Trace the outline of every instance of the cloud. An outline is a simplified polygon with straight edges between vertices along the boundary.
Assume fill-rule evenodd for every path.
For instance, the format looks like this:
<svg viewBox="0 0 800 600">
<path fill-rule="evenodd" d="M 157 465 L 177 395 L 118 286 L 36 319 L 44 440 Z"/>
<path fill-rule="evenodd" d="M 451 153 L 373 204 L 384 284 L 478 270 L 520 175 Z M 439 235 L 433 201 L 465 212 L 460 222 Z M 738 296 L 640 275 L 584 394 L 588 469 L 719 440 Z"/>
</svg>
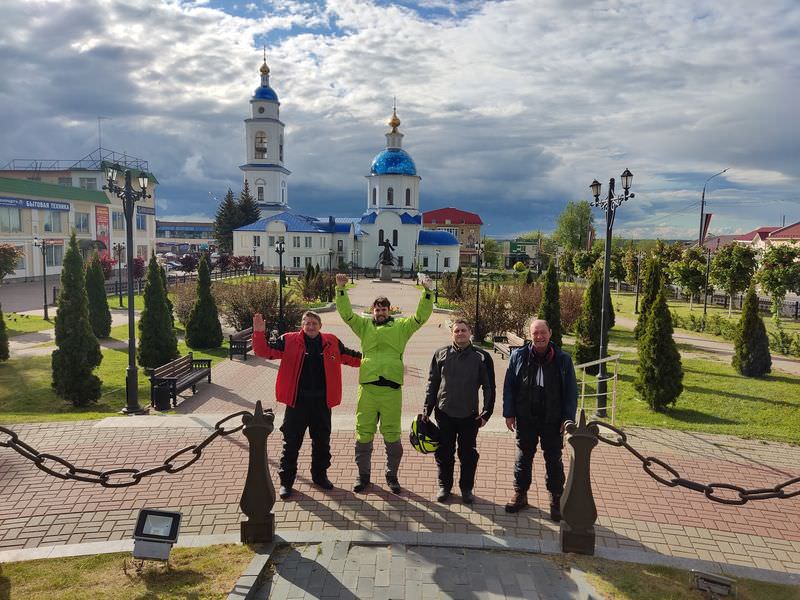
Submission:
<svg viewBox="0 0 800 600">
<path fill-rule="evenodd" d="M 289 195 L 292 208 L 311 214 L 357 215 L 366 207 L 365 176 L 373 156 L 384 147 L 385 123 L 396 95 L 405 143 L 422 177 L 421 199 L 424 210 L 453 205 L 481 214 L 492 234 L 551 228 L 567 200 L 588 199 L 591 179 L 606 182 L 627 167 L 633 172 L 636 197 L 618 211 L 617 232 L 627 235 L 693 237 L 699 225 L 699 193 L 708 176 L 729 167 L 708 192 L 713 229 L 742 229 L 800 219 L 795 189 L 800 173 L 800 125 L 796 100 L 800 74 L 800 7 L 792 0 L 755 4 L 739 0 L 726 3 L 628 0 L 616 2 L 506 0 L 497 2 L 328 0 L 316 2 L 278 0 L 243 2 L 199 1 L 87 0 L 80 2 L 13 3 L 0 26 L 0 121 L 5 141 L 1 161 L 25 157 L 79 159 L 97 146 L 97 115 L 112 118 L 103 122 L 103 146 L 147 159 L 159 180 L 159 214 L 215 214 L 209 191 L 221 198 L 229 186 L 238 194 L 244 157 L 243 125 L 258 78 L 262 43 L 267 43 L 272 84 L 281 99 L 281 118 L 286 124 L 286 165 L 291 171 Z"/>
</svg>

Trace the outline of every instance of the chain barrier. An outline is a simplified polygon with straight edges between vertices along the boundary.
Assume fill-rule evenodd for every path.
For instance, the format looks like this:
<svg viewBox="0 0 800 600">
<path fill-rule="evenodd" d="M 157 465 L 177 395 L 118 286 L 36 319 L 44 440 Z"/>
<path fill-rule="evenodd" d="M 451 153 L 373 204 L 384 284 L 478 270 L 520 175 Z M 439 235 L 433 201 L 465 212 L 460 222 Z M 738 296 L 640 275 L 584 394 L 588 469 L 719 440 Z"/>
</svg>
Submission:
<svg viewBox="0 0 800 600">
<path fill-rule="evenodd" d="M 635 456 L 642 464 L 643 470 L 660 484 L 670 487 L 681 487 L 704 494 L 709 499 L 719 503 L 731 505 L 743 505 L 752 500 L 781 499 L 787 499 L 800 495 L 800 477 L 793 478 L 772 488 L 745 488 L 737 485 L 726 483 L 711 483 L 705 484 L 681 477 L 679 472 L 673 467 L 664 461 L 652 456 L 645 457 L 628 443 L 626 433 L 619 429 L 603 421 L 591 421 L 587 426 L 596 426 L 598 430 L 597 436 L 598 440 L 615 447 L 622 447 Z M 598 429 L 607 429 L 617 435 L 616 439 L 602 435 Z M 654 466 L 664 471 L 660 474 L 655 471 Z M 796 484 L 797 489 L 793 490 L 788 489 Z"/>
<path fill-rule="evenodd" d="M 40 470 L 59 479 L 79 481 L 98 484 L 107 488 L 121 488 L 136 485 L 144 478 L 163 472 L 172 474 L 179 472 L 189 467 L 199 460 L 204 449 L 216 439 L 230 435 L 239 431 L 244 427 L 244 422 L 230 429 L 225 429 L 225 424 L 238 417 L 251 414 L 247 411 L 240 411 L 224 417 L 214 425 L 214 431 L 199 443 L 188 446 L 174 453 L 164 460 L 161 465 L 145 469 L 128 468 L 128 467 L 108 469 L 103 471 L 78 467 L 62 457 L 49 453 L 41 453 L 18 437 L 18 433 L 0 425 L 0 432 L 9 438 L 0 441 L 0 447 L 8 447 L 32 462 Z"/>
</svg>

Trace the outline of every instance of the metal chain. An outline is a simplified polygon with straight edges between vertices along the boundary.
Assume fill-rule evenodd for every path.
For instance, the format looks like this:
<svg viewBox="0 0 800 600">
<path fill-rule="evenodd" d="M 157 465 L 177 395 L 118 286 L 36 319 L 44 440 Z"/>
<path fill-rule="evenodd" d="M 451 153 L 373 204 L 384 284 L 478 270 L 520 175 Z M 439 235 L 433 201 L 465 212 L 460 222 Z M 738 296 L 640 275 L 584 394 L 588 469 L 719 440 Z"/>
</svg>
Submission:
<svg viewBox="0 0 800 600">
<path fill-rule="evenodd" d="M 775 498 L 784 499 L 790 498 L 800 495 L 800 477 L 796 477 L 771 488 L 754 488 L 750 489 L 727 483 L 711 483 L 705 484 L 681 477 L 676 469 L 664 461 L 652 456 L 645 457 L 628 443 L 625 432 L 603 421 L 596 421 L 589 422 L 588 426 L 596 426 L 600 429 L 606 429 L 617 435 L 616 439 L 604 436 L 598 431 L 597 436 L 598 440 L 612 446 L 625 448 L 641 462 L 644 471 L 659 483 L 669 487 L 681 487 L 702 493 L 710 500 L 724 504 L 733 505 L 743 505 L 752 500 L 763 500 Z M 655 471 L 654 466 L 662 470 L 661 475 Z M 797 486 L 796 490 L 788 490 L 792 486 Z"/>
<path fill-rule="evenodd" d="M 145 469 L 130 468 L 126 467 L 109 469 L 103 471 L 78 467 L 62 457 L 49 453 L 41 453 L 18 437 L 17 433 L 8 428 L 0 426 L 0 432 L 9 437 L 0 441 L 0 447 L 8 447 L 32 462 L 38 469 L 57 478 L 98 484 L 107 488 L 119 488 L 133 486 L 140 482 L 143 478 L 163 472 L 170 473 L 177 473 L 189 467 L 200 459 L 203 450 L 217 438 L 227 436 L 239 431 L 244 427 L 244 423 L 226 430 L 225 424 L 238 417 L 251 414 L 247 411 L 239 411 L 222 419 L 215 424 L 214 431 L 199 443 L 188 446 L 172 454 L 160 465 Z"/>
</svg>

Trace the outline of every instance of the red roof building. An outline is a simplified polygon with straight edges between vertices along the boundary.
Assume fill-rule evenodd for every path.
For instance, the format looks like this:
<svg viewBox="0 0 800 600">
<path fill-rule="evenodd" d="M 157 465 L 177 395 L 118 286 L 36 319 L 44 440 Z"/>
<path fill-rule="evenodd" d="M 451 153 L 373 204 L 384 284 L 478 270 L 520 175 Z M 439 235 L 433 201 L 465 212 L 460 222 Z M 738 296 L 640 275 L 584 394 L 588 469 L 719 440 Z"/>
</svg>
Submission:
<svg viewBox="0 0 800 600">
<path fill-rule="evenodd" d="M 452 207 L 447 207 L 428 211 L 423 213 L 423 228 L 427 230 L 438 230 L 451 232 L 460 242 L 460 265 L 477 265 L 477 252 L 474 245 L 480 240 L 480 228 L 483 223 L 479 215 Z"/>
</svg>

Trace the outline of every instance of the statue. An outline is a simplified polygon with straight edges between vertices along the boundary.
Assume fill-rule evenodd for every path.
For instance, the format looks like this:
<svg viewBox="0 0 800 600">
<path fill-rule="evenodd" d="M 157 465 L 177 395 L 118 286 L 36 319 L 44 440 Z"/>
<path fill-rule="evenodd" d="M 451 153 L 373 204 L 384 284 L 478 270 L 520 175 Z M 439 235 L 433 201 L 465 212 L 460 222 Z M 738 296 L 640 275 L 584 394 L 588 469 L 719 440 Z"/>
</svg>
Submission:
<svg viewBox="0 0 800 600">
<path fill-rule="evenodd" d="M 387 238 L 383 242 L 378 244 L 378 246 L 382 246 L 383 249 L 380 255 L 380 263 L 383 265 L 393 265 L 393 258 L 392 251 L 394 248 L 391 244 Z"/>
</svg>

